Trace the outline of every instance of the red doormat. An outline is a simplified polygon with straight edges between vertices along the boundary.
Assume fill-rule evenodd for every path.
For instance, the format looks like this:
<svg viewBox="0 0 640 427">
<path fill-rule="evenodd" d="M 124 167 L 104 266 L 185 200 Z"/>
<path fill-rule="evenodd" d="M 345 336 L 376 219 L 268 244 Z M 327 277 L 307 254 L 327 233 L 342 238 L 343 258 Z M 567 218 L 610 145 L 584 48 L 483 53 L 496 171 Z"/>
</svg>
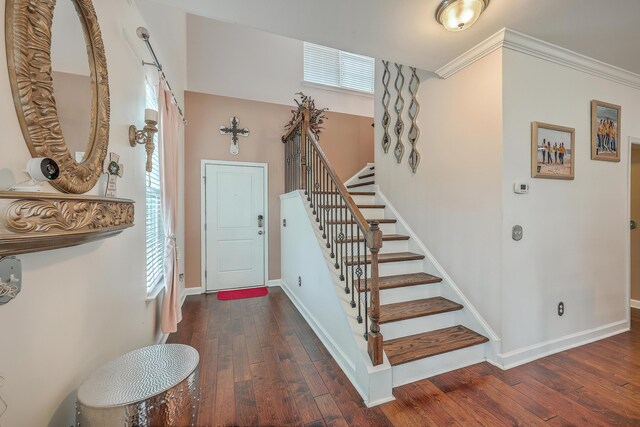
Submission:
<svg viewBox="0 0 640 427">
<path fill-rule="evenodd" d="M 236 290 L 224 291 L 219 291 L 217 294 L 217 300 L 231 300 L 249 298 L 260 297 L 268 295 L 268 288 L 263 286 L 263 287 L 252 288 Z"/>
</svg>

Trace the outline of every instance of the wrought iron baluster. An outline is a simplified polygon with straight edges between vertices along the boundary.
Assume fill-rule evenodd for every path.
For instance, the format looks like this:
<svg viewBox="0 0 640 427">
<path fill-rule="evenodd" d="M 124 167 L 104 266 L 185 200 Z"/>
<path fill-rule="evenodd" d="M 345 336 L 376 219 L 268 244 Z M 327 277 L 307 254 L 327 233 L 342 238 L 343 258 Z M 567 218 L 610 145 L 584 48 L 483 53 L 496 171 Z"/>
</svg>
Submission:
<svg viewBox="0 0 640 427">
<path fill-rule="evenodd" d="M 328 175 L 328 179 L 330 183 L 329 187 L 331 191 L 329 199 L 329 203 L 327 206 L 327 213 L 329 220 L 330 226 L 328 232 L 328 239 L 326 243 L 327 248 L 330 249 L 330 257 L 333 258 L 335 257 L 333 246 L 333 240 L 335 237 L 335 227 L 336 227 L 334 215 L 335 211 L 331 206 L 333 205 L 335 197 L 334 192 L 334 186 L 333 179 Z"/>
<path fill-rule="evenodd" d="M 365 329 L 364 336 L 365 340 L 368 339 L 368 319 L 369 315 L 368 304 L 368 294 L 369 290 L 368 286 L 367 267 L 368 269 L 367 258 L 368 247 L 366 237 L 365 235 L 364 244 L 364 290 L 363 294 L 364 302 L 364 311 L 365 315 L 364 317 Z"/>
<path fill-rule="evenodd" d="M 355 239 L 354 228 L 353 213 L 349 210 L 350 218 L 350 230 L 351 244 L 350 242 L 351 250 L 351 260 L 350 264 L 351 268 L 351 307 L 354 308 L 356 307 L 355 298 L 355 269 L 354 265 L 357 261 L 356 260 L 356 251 L 354 246 L 354 242 L 358 243 Z"/>
<path fill-rule="evenodd" d="M 362 323 L 363 320 L 362 315 L 362 307 L 361 294 L 360 290 L 362 289 L 361 285 L 362 281 L 362 276 L 363 272 L 362 267 L 361 248 L 360 237 L 361 231 L 359 226 L 356 227 L 357 233 L 357 266 L 355 271 L 357 278 L 357 298 L 358 314 L 357 319 L 358 323 Z"/>
<path fill-rule="evenodd" d="M 338 192 L 336 186 L 336 204 L 334 208 L 335 210 L 336 221 L 338 221 L 336 228 L 335 248 L 336 256 L 334 267 L 337 269 L 341 269 L 341 257 L 342 241 L 344 237 L 343 233 L 342 214 L 342 196 Z M 342 273 L 340 278 L 342 281 Z"/>
<path fill-rule="evenodd" d="M 320 185 L 318 179 L 318 172 L 319 168 L 318 165 L 318 157 L 314 147 L 313 153 L 314 157 L 313 161 L 314 165 L 314 174 L 313 179 L 314 183 L 313 204 L 313 210 L 312 212 L 315 216 L 316 222 L 319 222 L 318 213 L 319 191 Z"/>
</svg>

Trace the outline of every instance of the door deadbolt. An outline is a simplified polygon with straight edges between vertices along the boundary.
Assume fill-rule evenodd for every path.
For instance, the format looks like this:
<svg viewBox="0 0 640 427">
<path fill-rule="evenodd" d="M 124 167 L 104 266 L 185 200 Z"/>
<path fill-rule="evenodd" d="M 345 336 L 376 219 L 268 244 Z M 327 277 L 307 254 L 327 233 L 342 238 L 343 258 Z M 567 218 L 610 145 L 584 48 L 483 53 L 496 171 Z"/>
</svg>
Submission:
<svg viewBox="0 0 640 427">
<path fill-rule="evenodd" d="M 264 216 L 262 215 L 258 215 L 258 227 L 262 228 L 263 226 Z"/>
<path fill-rule="evenodd" d="M 514 241 L 519 241 L 522 239 L 523 235 L 523 230 L 522 226 L 518 225 L 514 225 L 512 229 L 512 237 Z"/>
</svg>

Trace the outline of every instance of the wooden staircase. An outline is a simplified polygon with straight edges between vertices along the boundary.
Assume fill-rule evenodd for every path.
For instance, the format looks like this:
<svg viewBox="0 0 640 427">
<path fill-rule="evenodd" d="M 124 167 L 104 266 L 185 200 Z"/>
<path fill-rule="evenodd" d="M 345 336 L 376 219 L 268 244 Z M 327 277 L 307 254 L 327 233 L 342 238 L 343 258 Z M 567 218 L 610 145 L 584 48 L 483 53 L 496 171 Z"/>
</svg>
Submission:
<svg viewBox="0 0 640 427">
<path fill-rule="evenodd" d="M 384 299 L 394 300 L 392 293 L 397 289 L 430 285 L 438 285 L 442 282 L 441 278 L 422 271 L 400 274 L 384 275 L 382 265 L 379 284 L 382 299 L 379 322 L 382 327 L 382 335 L 386 335 L 384 325 L 411 320 L 418 321 L 448 313 L 456 312 L 464 309 L 463 305 L 440 296 L 407 300 L 385 304 Z M 451 352 L 461 350 L 488 342 L 488 338 L 461 325 L 456 325 L 399 337 L 384 341 L 384 351 L 391 365 L 395 366 Z M 375 221 L 381 224 L 390 224 L 394 227 L 397 222 L 396 218 L 389 218 L 384 204 L 377 203 L 375 191 L 361 191 L 365 189 L 373 190 L 375 173 L 374 166 L 370 170 L 358 176 L 357 182 L 347 185 L 347 189 L 359 189 L 356 191 L 349 191 L 369 223 Z M 378 257 L 378 264 L 392 264 L 396 270 L 402 270 L 403 264 L 412 261 L 421 261 L 426 257 L 422 254 L 395 250 L 408 247 L 410 240 L 409 236 L 398 234 L 393 230 L 387 233 L 383 232 L 382 239 L 384 243 Z M 357 263 L 356 257 L 345 257 L 345 265 L 362 264 L 364 259 L 367 264 L 371 264 L 371 256 L 368 255 Z M 400 242 L 402 246 L 397 245 L 386 252 L 387 242 Z M 340 208 L 340 205 L 330 205 L 332 209 Z M 365 241 L 362 236 L 359 241 Z M 359 292 L 365 292 L 360 287 Z"/>
<path fill-rule="evenodd" d="M 304 112 L 282 138 L 285 145 L 285 191 L 303 190 L 306 209 L 325 257 L 329 269 L 334 272 L 334 281 L 354 333 L 366 339 L 366 349 L 374 366 L 383 364 L 386 358 L 391 366 L 393 385 L 396 386 L 484 360 L 486 337 L 472 330 L 469 326 L 477 325 L 463 305 L 446 297 L 464 299 L 461 295 L 447 287 L 441 278 L 428 271 L 433 268 L 423 253 L 416 253 L 409 249 L 422 247 L 405 234 L 382 197 L 377 197 L 375 183 L 375 167 L 370 167 L 346 185 L 341 182 L 315 137 L 309 130 L 309 116 Z"/>
</svg>

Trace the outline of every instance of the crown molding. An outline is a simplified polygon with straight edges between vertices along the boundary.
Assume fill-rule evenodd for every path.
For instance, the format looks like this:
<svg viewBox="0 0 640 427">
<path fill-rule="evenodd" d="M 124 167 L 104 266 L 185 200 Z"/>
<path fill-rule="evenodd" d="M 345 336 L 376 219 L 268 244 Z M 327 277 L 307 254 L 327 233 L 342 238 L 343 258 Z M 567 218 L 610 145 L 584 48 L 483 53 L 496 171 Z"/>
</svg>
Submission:
<svg viewBox="0 0 640 427">
<path fill-rule="evenodd" d="M 518 52 L 608 80 L 640 90 L 640 75 L 605 63 L 558 46 L 510 29 L 505 28 L 480 43 L 436 71 L 441 78 L 446 79 L 489 54 L 501 48 L 507 49 Z"/>
</svg>

